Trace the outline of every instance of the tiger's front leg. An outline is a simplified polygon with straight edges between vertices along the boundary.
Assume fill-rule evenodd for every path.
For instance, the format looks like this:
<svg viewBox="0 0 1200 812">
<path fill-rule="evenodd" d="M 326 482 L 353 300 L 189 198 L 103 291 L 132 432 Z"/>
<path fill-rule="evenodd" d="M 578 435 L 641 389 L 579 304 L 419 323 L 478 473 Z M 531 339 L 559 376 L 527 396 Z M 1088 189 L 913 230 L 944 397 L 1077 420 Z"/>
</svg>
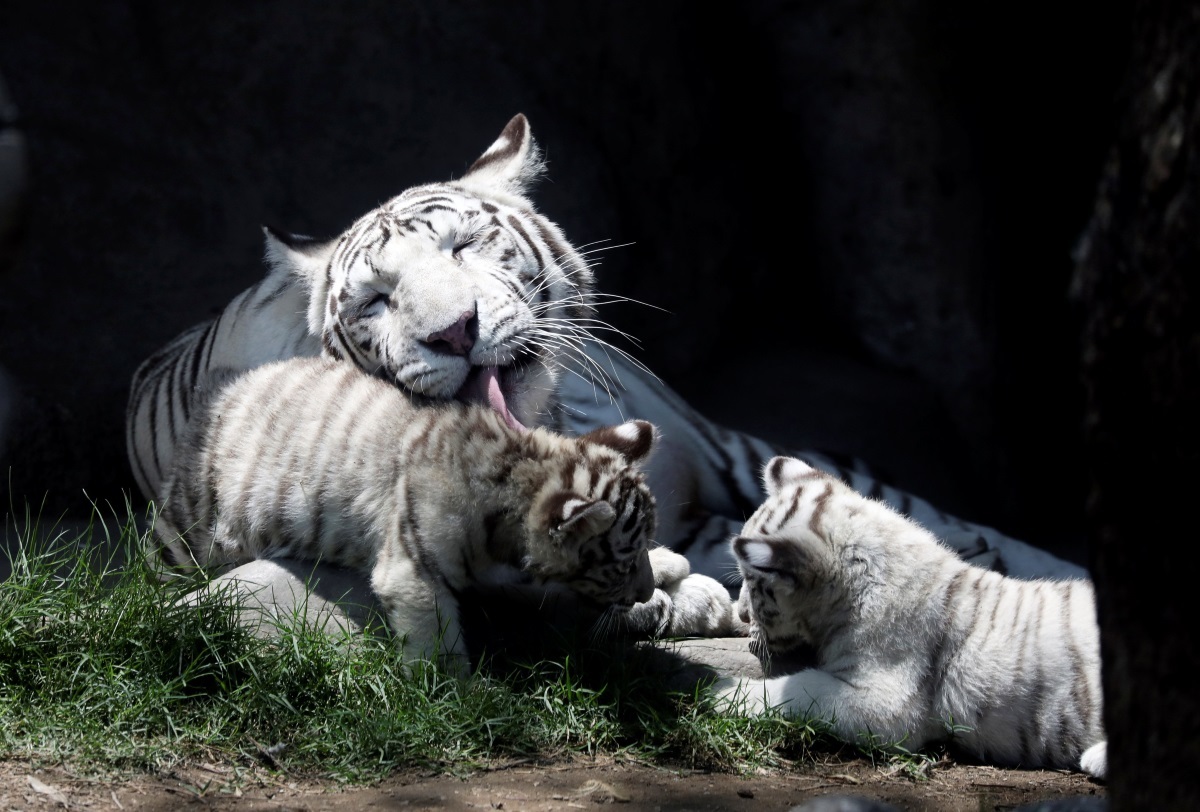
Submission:
<svg viewBox="0 0 1200 812">
<path fill-rule="evenodd" d="M 638 633 L 655 637 L 670 637 L 693 636 L 712 637 L 747 634 L 747 626 L 738 617 L 726 587 L 708 576 L 691 573 L 687 558 L 664 547 L 656 547 L 649 554 L 656 589 L 652 598 L 631 608 L 625 615 L 627 626 Z"/>
<path fill-rule="evenodd" d="M 437 659 L 448 673 L 464 678 L 470 674 L 470 662 L 459 623 L 457 602 L 447 589 L 433 584 L 423 577 L 411 559 L 381 555 L 371 574 L 371 585 L 384 610 L 386 618 L 406 663 L 427 659 Z"/>
<path fill-rule="evenodd" d="M 854 744 L 862 734 L 870 734 L 883 740 L 884 744 L 903 744 L 910 749 L 922 746 L 928 738 L 925 729 L 928 722 L 926 708 L 903 674 L 893 673 L 839 675 L 813 668 L 789 675 L 765 679 L 725 678 L 713 686 L 724 712 L 745 716 L 760 715 L 774 708 L 786 716 L 796 716 L 828 722 L 837 738 Z"/>
</svg>

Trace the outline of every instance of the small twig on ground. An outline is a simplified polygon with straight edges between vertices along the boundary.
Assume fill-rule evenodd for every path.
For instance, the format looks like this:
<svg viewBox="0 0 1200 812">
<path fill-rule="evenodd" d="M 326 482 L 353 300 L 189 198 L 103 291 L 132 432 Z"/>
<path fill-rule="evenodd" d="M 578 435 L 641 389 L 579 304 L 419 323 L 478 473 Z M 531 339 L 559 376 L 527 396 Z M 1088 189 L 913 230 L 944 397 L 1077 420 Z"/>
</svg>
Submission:
<svg viewBox="0 0 1200 812">
<path fill-rule="evenodd" d="M 286 748 L 286 744 L 281 742 L 266 748 L 251 736 L 246 736 L 249 740 L 256 748 L 261 759 L 274 769 L 280 772 L 288 772 L 276 757 L 276 754 L 281 752 Z"/>
</svg>

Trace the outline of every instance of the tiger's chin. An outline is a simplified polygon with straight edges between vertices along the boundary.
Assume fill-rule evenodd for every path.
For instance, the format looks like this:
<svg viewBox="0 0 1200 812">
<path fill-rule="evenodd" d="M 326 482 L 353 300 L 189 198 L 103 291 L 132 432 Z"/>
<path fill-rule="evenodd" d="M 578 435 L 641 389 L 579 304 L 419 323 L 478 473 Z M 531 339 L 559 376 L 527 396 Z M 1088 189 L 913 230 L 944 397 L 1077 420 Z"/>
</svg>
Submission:
<svg viewBox="0 0 1200 812">
<path fill-rule="evenodd" d="M 752 627 L 750 634 L 749 650 L 759 661 L 766 677 L 795 673 L 807 668 L 817 667 L 819 663 L 816 650 L 812 645 L 806 642 L 795 642 L 786 647 L 770 646 L 758 633 L 757 629 Z"/>
</svg>

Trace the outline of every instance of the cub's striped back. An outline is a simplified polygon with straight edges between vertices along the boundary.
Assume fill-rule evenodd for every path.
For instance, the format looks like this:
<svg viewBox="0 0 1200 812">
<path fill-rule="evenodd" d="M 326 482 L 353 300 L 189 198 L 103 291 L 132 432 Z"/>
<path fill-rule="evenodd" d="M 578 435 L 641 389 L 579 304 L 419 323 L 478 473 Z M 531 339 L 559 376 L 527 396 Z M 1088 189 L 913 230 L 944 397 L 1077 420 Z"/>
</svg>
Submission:
<svg viewBox="0 0 1200 812">
<path fill-rule="evenodd" d="M 867 732 L 912 749 L 953 735 L 954 744 L 977 758 L 1008 765 L 1081 768 L 1102 778 L 1106 771 L 1098 634 L 1092 585 L 1085 580 L 1023 581 L 968 565 L 917 524 L 798 459 L 779 457 L 766 464 L 764 477 L 769 496 L 731 545 L 744 577 L 738 610 L 767 652 L 781 653 L 803 645 L 815 647 L 819 667 L 788 676 L 724 685 L 723 694 L 754 709 L 782 705 L 787 712 L 815 715 L 831 721 L 836 734 L 852 742 Z"/>
<path fill-rule="evenodd" d="M 597 606 L 625 609 L 650 598 L 654 587 L 648 552 L 655 532 L 655 502 L 639 470 L 655 444 L 654 428 L 644 421 L 633 421 L 573 438 L 510 426 L 501 414 L 483 405 L 420 400 L 349 365 L 328 359 L 296 359 L 264 365 L 215 390 L 194 417 L 167 484 L 151 558 L 156 567 L 190 568 L 235 564 L 263 557 L 296 557 L 366 570 L 396 634 L 410 636 L 409 650 L 427 654 L 448 622 L 454 627 L 446 639 L 457 640 L 456 593 L 472 585 L 515 583 L 565 586 Z M 451 641 L 447 652 L 461 656 L 464 652 Z"/>
</svg>

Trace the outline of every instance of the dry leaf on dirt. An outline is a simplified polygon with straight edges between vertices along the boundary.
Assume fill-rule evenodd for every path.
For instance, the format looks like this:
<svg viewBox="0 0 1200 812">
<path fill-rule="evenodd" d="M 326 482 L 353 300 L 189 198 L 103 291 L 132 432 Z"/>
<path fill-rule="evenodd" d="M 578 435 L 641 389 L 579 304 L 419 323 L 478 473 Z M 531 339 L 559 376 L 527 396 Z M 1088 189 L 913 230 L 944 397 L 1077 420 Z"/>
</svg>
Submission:
<svg viewBox="0 0 1200 812">
<path fill-rule="evenodd" d="M 69 804 L 67 798 L 58 788 L 47 784 L 32 775 L 26 775 L 26 781 L 34 791 L 40 794 L 45 795 L 54 802 L 60 804 L 66 808 Z"/>
</svg>

